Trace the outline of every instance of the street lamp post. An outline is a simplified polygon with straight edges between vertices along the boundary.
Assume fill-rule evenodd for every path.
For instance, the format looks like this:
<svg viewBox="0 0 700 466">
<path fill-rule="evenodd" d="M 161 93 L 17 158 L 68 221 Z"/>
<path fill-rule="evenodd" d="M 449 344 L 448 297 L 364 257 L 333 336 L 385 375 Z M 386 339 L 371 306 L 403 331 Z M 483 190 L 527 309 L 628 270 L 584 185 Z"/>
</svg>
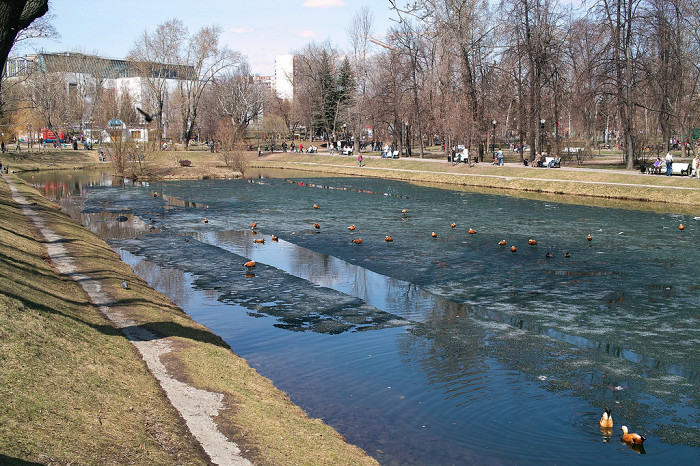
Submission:
<svg viewBox="0 0 700 466">
<path fill-rule="evenodd" d="M 495 148 L 496 130 L 497 120 L 493 119 L 491 123 L 492 125 L 493 140 L 492 143 L 492 161 L 495 157 Z"/>
<path fill-rule="evenodd" d="M 545 119 L 541 119 L 540 122 L 540 152 L 543 156 L 544 152 L 544 133 L 545 123 L 546 123 Z"/>
<path fill-rule="evenodd" d="M 405 130 L 404 135 L 405 133 L 406 147 L 406 157 L 410 157 L 411 153 L 410 146 L 409 127 L 409 123 L 407 120 L 405 123 Z"/>
</svg>

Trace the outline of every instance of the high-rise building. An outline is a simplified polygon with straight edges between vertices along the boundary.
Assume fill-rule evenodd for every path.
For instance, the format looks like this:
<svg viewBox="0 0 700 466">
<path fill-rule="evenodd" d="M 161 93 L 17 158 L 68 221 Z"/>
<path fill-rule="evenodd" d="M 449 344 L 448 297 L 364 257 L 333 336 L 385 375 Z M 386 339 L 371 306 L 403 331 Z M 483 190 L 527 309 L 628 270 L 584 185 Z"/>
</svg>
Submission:
<svg viewBox="0 0 700 466">
<path fill-rule="evenodd" d="M 295 76 L 296 72 L 294 55 L 280 55 L 275 57 L 275 90 L 278 97 L 291 100 L 293 99 L 294 95 Z"/>
</svg>

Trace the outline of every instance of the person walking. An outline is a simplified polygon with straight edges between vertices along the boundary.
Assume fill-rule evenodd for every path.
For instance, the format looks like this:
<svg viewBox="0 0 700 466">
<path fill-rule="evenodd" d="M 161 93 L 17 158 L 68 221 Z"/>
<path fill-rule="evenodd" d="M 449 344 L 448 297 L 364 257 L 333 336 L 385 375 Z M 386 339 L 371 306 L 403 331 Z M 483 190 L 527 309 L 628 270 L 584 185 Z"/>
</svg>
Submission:
<svg viewBox="0 0 700 466">
<path fill-rule="evenodd" d="M 358 161 L 359 167 L 362 167 L 362 156 L 360 153 L 358 156 Z"/>
<path fill-rule="evenodd" d="M 497 153 L 497 160 L 498 166 L 504 166 L 504 158 L 502 149 L 499 148 L 498 152 Z"/>
<path fill-rule="evenodd" d="M 672 172 L 673 157 L 671 153 L 667 152 L 665 159 L 666 165 L 666 176 L 671 176 Z"/>
<path fill-rule="evenodd" d="M 700 178 L 700 155 L 696 155 L 692 162 L 693 172 L 696 178 Z"/>
</svg>

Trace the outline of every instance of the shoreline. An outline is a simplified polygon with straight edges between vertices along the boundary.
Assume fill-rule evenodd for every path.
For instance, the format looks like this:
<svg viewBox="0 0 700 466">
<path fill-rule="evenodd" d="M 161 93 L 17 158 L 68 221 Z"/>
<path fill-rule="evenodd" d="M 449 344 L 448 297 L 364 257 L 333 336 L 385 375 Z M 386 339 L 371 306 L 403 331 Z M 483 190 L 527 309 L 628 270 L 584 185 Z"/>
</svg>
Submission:
<svg viewBox="0 0 700 466">
<path fill-rule="evenodd" d="M 320 155 L 285 154 L 283 160 L 278 153 L 249 162 L 251 168 L 271 168 L 389 179 L 400 181 L 427 183 L 437 187 L 452 189 L 457 186 L 478 189 L 491 189 L 514 195 L 519 192 L 558 196 L 653 204 L 659 210 L 682 211 L 700 214 L 700 180 L 687 177 L 671 177 L 586 168 L 538 168 L 513 166 L 497 167 L 484 163 L 471 167 L 452 165 L 446 162 L 415 159 L 385 160 L 380 158 L 363 156 L 363 168 L 358 167 L 354 159 Z M 569 199 L 563 202 L 573 202 Z"/>
<path fill-rule="evenodd" d="M 274 385 L 233 352 L 225 342 L 139 278 L 107 244 L 18 177 L 8 174 L 0 182 L 0 323 L 5 364 L 0 369 L 0 393 L 10 402 L 4 411 L 0 439 L 1 458 L 43 462 L 47 457 L 57 462 L 172 463 L 207 464 L 214 460 L 223 464 L 373 464 L 378 463 L 321 420 L 311 418 Z M 213 398 L 213 408 L 202 414 L 202 398 Z M 86 337 L 70 336 L 78 332 Z"/>
</svg>

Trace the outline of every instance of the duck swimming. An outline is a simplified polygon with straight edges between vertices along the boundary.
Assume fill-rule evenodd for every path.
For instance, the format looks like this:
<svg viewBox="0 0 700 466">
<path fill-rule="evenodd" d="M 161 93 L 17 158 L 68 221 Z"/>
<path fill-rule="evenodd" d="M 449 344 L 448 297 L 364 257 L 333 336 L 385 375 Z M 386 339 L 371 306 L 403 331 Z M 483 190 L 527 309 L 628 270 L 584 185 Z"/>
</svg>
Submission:
<svg viewBox="0 0 700 466">
<path fill-rule="evenodd" d="M 639 445 L 643 444 L 646 438 L 636 433 L 628 433 L 628 427 L 623 425 L 621 429 L 623 432 L 622 440 L 627 443 L 631 443 Z"/>
<path fill-rule="evenodd" d="M 507 245 L 507 244 L 506 240 L 502 240 L 498 242 L 498 245 L 503 246 Z"/>
<path fill-rule="evenodd" d="M 355 244 L 362 244 L 363 240 L 360 238 L 357 238 L 352 240 L 352 242 Z"/>
<path fill-rule="evenodd" d="M 245 263 L 244 266 L 250 268 L 255 267 L 256 264 L 255 261 L 249 261 Z"/>
<path fill-rule="evenodd" d="M 609 408 L 605 408 L 602 416 L 599 422 L 600 427 L 603 428 L 612 428 L 613 426 L 613 420 L 611 414 L 611 412 Z"/>
<path fill-rule="evenodd" d="M 468 232 L 470 234 L 476 234 L 476 230 L 473 229 L 469 229 Z"/>
<path fill-rule="evenodd" d="M 355 228 L 355 225 L 351 225 L 346 228 L 351 231 L 355 230 L 356 226 Z"/>
<path fill-rule="evenodd" d="M 536 245 L 537 243 L 537 241 L 533 239 L 529 239 L 528 242 L 529 245 Z"/>
<path fill-rule="evenodd" d="M 313 224 L 314 228 L 319 229 L 320 229 L 320 225 L 317 223 L 315 223 Z"/>
<path fill-rule="evenodd" d="M 452 227 L 450 228 L 454 228 L 456 227 L 456 223 L 452 222 L 450 226 Z"/>
<path fill-rule="evenodd" d="M 387 235 L 385 238 L 385 241 L 388 242 L 392 242 L 393 240 L 393 238 Z"/>
<path fill-rule="evenodd" d="M 431 235 L 434 239 L 435 238 L 437 237 L 437 234 L 434 232 L 432 232 Z"/>
</svg>

